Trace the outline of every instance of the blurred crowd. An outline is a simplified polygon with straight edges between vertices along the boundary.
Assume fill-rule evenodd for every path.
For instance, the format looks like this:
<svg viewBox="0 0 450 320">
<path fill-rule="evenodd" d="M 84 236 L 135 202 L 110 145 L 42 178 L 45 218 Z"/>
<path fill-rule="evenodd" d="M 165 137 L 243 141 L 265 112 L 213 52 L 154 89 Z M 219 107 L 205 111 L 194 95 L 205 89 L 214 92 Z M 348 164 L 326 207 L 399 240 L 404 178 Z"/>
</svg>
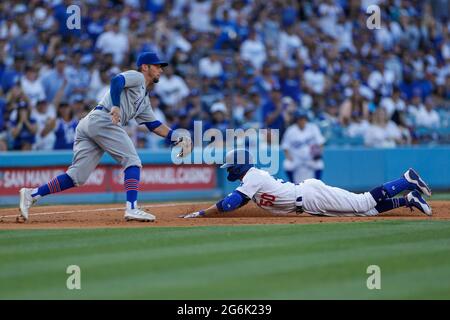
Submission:
<svg viewBox="0 0 450 320">
<path fill-rule="evenodd" d="M 309 121 L 318 125 L 329 144 L 362 144 L 375 147 L 390 147 L 405 144 L 449 142 L 450 60 L 449 0 L 420 1 L 404 0 L 192 0 L 84 0 L 34 0 L 24 1 L 2 0 L 0 7 L 0 150 L 37 150 L 72 149 L 76 125 L 108 90 L 110 79 L 119 72 L 134 68 L 137 55 L 143 51 L 153 51 L 170 62 L 150 98 L 157 117 L 172 127 L 193 130 L 193 120 L 202 120 L 205 128 L 266 128 L 279 129 L 282 136 L 293 121 L 293 114 L 299 110 L 307 111 Z M 163 141 L 135 124 L 130 124 L 127 129 L 138 148 L 163 148 Z M 368 29 L 366 8 L 374 3 L 380 7 L 380 29 Z M 71 14 L 67 9 L 73 3 L 81 8 L 81 29 L 69 29 L 66 23 Z"/>
</svg>

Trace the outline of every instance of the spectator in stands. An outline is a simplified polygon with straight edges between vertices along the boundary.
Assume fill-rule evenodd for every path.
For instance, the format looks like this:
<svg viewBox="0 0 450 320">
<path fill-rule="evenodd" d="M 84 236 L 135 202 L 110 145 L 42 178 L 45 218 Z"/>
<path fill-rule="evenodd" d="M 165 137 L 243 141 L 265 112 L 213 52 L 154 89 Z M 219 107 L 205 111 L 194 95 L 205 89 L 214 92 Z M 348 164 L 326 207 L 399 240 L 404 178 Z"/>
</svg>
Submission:
<svg viewBox="0 0 450 320">
<path fill-rule="evenodd" d="M 18 103 L 17 110 L 17 116 L 15 120 L 11 121 L 10 125 L 11 129 L 11 134 L 13 141 L 13 150 L 31 150 L 33 145 L 35 141 L 35 136 L 37 131 L 37 127 L 36 120 L 31 117 L 31 111 L 27 102 L 22 101 Z"/>
<path fill-rule="evenodd" d="M 65 97 L 67 97 L 69 103 L 78 98 L 83 99 L 87 97 L 87 93 L 89 88 L 90 80 L 90 73 L 87 67 L 86 60 L 81 60 L 82 56 L 80 51 L 75 51 L 71 63 L 67 68 L 66 72 L 67 80 L 67 85 L 65 93 Z"/>
<path fill-rule="evenodd" d="M 27 65 L 25 68 L 25 73 L 20 82 L 22 91 L 26 94 L 30 102 L 32 108 L 35 106 L 37 102 L 46 98 L 44 88 L 39 78 L 35 67 L 31 65 Z"/>
<path fill-rule="evenodd" d="M 256 31 L 251 29 L 248 39 L 243 42 L 240 48 L 240 54 L 242 59 L 249 62 L 254 68 L 258 70 L 262 68 L 263 65 L 267 58 L 266 49 L 263 42 L 259 39 Z"/>
<path fill-rule="evenodd" d="M 397 112 L 402 112 L 406 111 L 406 105 L 405 101 L 401 98 L 401 93 L 399 89 L 395 87 L 393 90 L 392 98 L 391 96 L 386 96 L 382 98 L 380 102 L 380 106 L 384 108 L 386 111 L 388 118 L 391 119 L 394 112 L 399 111 Z"/>
<path fill-rule="evenodd" d="M 425 105 L 421 105 L 415 113 L 415 123 L 417 127 L 423 127 L 433 129 L 440 128 L 440 119 L 439 115 L 435 109 L 434 111 L 434 104 L 433 99 L 430 97 L 425 100 Z"/>
<path fill-rule="evenodd" d="M 262 118 L 264 122 L 264 127 L 266 128 L 279 130 L 280 137 L 283 135 L 285 128 L 283 113 L 284 110 L 282 101 L 281 88 L 275 87 L 272 91 L 269 99 L 262 107 Z"/>
<path fill-rule="evenodd" d="M 271 68 L 269 64 L 264 64 L 262 69 L 261 72 L 258 72 L 259 75 L 255 77 L 255 87 L 259 92 L 263 99 L 269 98 L 270 93 L 274 87 L 280 87 L 280 81 L 276 74 L 272 72 Z"/>
<path fill-rule="evenodd" d="M 415 119 L 417 118 L 416 115 L 419 110 L 424 108 L 424 106 L 422 102 L 420 94 L 416 93 L 412 98 L 411 101 L 412 102 L 408 105 L 407 110 L 408 113 L 411 118 Z"/>
<path fill-rule="evenodd" d="M 100 34 L 96 41 L 96 47 L 103 53 L 107 53 L 112 54 L 114 64 L 120 66 L 124 62 L 125 58 L 128 53 L 129 49 L 129 43 L 128 36 L 120 31 L 119 28 L 118 22 L 111 20 L 106 24 L 104 32 Z"/>
<path fill-rule="evenodd" d="M 155 87 L 155 91 L 160 97 L 163 103 L 168 106 L 176 108 L 182 100 L 189 95 L 190 91 L 183 78 L 173 73 L 173 68 L 169 65 L 164 71 Z"/>
<path fill-rule="evenodd" d="M 13 65 L 6 68 L 3 72 L 1 79 L 1 86 L 4 93 L 8 93 L 8 92 L 15 84 L 19 83 L 19 82 L 24 70 L 24 62 L 25 62 L 23 54 L 17 53 L 13 61 L 14 61 Z"/>
<path fill-rule="evenodd" d="M 61 102 L 58 107 L 58 112 L 54 134 L 55 134 L 54 150 L 72 150 L 74 142 L 75 136 L 75 132 L 78 121 L 74 116 L 73 110 L 71 110 L 70 105 L 66 102 Z"/>
<path fill-rule="evenodd" d="M 66 66 L 66 56 L 62 55 L 58 55 L 54 60 L 54 68 L 42 77 L 42 84 L 44 88 L 47 101 L 50 103 L 52 102 L 61 86 L 66 83 L 67 79 Z"/>
<path fill-rule="evenodd" d="M 366 146 L 371 147 L 387 147 L 385 148 L 393 147 L 404 142 L 401 131 L 398 127 L 394 122 L 388 120 L 386 112 L 384 108 L 378 108 L 373 114 L 371 124 L 365 133 L 364 138 L 364 142 Z"/>
<path fill-rule="evenodd" d="M 322 95 L 325 89 L 326 81 L 326 76 L 322 70 L 320 68 L 319 63 L 315 60 L 314 60 L 310 69 L 306 71 L 305 70 L 304 77 L 305 85 L 309 87 L 312 91 L 313 93 L 318 95 Z"/>
<path fill-rule="evenodd" d="M 56 114 L 55 109 L 53 105 L 49 105 L 45 99 L 41 99 L 36 103 L 36 107 L 32 111 L 31 116 L 36 122 L 37 129 L 35 142 L 33 146 L 33 150 L 52 150 L 55 142 L 55 136 L 54 131 L 56 124 Z"/>
<path fill-rule="evenodd" d="M 361 95 L 357 86 L 353 86 L 353 91 L 349 97 L 341 104 L 339 113 L 339 117 L 340 123 L 344 125 L 348 124 L 355 115 L 363 120 L 368 120 L 369 116 L 369 112 L 368 103 L 364 101 L 363 97 Z"/>
<path fill-rule="evenodd" d="M 210 78 L 214 78 L 221 77 L 223 74 L 223 68 L 221 62 L 217 53 L 213 51 L 210 55 L 205 57 L 200 60 L 199 65 L 199 71 L 200 75 Z"/>
<path fill-rule="evenodd" d="M 204 130 L 205 132 L 209 129 L 218 129 L 222 134 L 223 141 L 216 141 L 213 135 L 212 143 L 217 147 L 222 146 L 223 143 L 226 137 L 226 129 L 230 128 L 229 113 L 227 108 L 223 100 L 215 102 L 211 107 L 210 110 L 211 121 L 205 125 Z"/>
<path fill-rule="evenodd" d="M 297 68 L 285 68 L 285 73 L 280 79 L 280 83 L 282 91 L 283 96 L 287 96 L 292 98 L 296 103 L 300 103 L 301 95 L 301 89 L 300 78 L 299 73 Z"/>
</svg>

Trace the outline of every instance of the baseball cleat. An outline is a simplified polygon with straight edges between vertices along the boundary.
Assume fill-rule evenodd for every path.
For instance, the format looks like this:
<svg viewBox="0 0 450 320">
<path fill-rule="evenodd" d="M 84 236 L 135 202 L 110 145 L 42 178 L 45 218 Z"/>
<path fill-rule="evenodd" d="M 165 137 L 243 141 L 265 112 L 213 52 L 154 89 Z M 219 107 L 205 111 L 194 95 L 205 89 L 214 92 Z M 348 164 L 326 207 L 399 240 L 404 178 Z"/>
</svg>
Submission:
<svg viewBox="0 0 450 320">
<path fill-rule="evenodd" d="M 406 195 L 407 206 L 412 209 L 412 207 L 415 207 L 428 216 L 432 216 L 432 209 L 417 190 L 414 190 Z"/>
<path fill-rule="evenodd" d="M 125 211 L 125 215 L 124 217 L 126 221 L 137 221 L 148 222 L 152 222 L 156 220 L 155 216 L 140 209 L 131 209 L 127 208 Z"/>
<path fill-rule="evenodd" d="M 24 220 L 28 220 L 29 215 L 29 211 L 30 207 L 37 201 L 32 197 L 32 193 L 33 189 L 29 188 L 21 188 L 19 192 L 20 194 L 20 201 L 19 206 L 21 215 Z"/>
<path fill-rule="evenodd" d="M 431 190 L 425 182 L 418 174 L 414 169 L 410 168 L 405 172 L 403 176 L 407 181 L 415 186 L 415 189 L 424 194 L 428 196 L 431 196 Z"/>
</svg>

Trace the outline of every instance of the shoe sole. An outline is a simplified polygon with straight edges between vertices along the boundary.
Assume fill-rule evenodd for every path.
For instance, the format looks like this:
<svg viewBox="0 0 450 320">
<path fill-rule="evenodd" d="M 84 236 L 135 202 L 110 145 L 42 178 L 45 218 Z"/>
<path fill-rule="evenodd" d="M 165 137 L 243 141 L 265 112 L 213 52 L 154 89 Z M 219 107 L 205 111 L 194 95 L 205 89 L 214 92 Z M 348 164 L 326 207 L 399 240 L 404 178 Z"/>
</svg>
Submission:
<svg viewBox="0 0 450 320">
<path fill-rule="evenodd" d="M 419 210 L 424 214 L 428 216 L 432 216 L 432 214 L 431 207 L 430 209 L 429 207 L 430 211 L 428 214 L 425 210 L 422 209 L 422 204 L 418 198 L 416 196 L 412 195 L 411 196 L 410 200 L 407 201 Z"/>
<path fill-rule="evenodd" d="M 24 214 L 25 208 L 24 201 L 25 203 L 25 194 L 26 190 L 25 188 L 21 188 L 19 192 L 20 196 L 19 207 L 20 215 L 25 221 L 28 220 L 28 213 L 26 214 Z"/>
<path fill-rule="evenodd" d="M 153 222 L 157 219 L 153 219 L 147 218 L 148 219 L 139 218 L 129 217 L 125 217 L 126 222 L 127 221 L 131 221 L 148 222 Z"/>
<path fill-rule="evenodd" d="M 409 183 L 411 183 L 415 184 L 419 186 L 420 191 L 428 196 L 431 196 L 431 190 L 427 184 L 421 179 L 417 172 L 413 169 L 409 169 L 407 173 L 406 172 L 404 176 L 405 178 Z"/>
</svg>

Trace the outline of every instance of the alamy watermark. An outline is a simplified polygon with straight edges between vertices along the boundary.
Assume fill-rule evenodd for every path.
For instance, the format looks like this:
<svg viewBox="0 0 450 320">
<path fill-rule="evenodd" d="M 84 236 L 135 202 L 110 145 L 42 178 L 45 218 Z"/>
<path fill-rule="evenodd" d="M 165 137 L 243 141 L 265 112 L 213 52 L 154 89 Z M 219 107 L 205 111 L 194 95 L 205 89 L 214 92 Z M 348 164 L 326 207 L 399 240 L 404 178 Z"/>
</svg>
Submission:
<svg viewBox="0 0 450 320">
<path fill-rule="evenodd" d="M 68 290 L 81 290 L 81 270 L 79 266 L 77 265 L 69 265 L 66 270 L 66 273 L 70 275 L 67 279 L 66 282 L 66 286 Z"/>
<path fill-rule="evenodd" d="M 381 268 L 377 265 L 369 265 L 367 268 L 366 273 L 371 275 L 367 278 L 366 285 L 369 290 L 371 290 L 375 289 L 380 290 L 381 288 Z"/>
<path fill-rule="evenodd" d="M 80 30 L 81 28 L 81 8 L 77 5 L 71 5 L 67 8 L 66 13 L 69 15 L 66 21 L 66 27 L 70 30 Z"/>
<path fill-rule="evenodd" d="M 366 24 L 367 28 L 371 30 L 376 29 L 381 29 L 381 10 L 379 6 L 377 5 L 371 5 L 367 7 L 366 12 L 369 16 L 366 21 Z"/>
<path fill-rule="evenodd" d="M 189 136 L 193 142 L 193 152 L 185 157 L 177 158 L 180 149 L 176 147 L 172 149 L 171 155 L 171 159 L 174 164 L 214 164 L 219 165 L 223 164 L 227 153 L 235 149 L 245 149 L 249 151 L 252 157 L 253 162 L 263 168 L 271 174 L 275 174 L 280 170 L 279 143 L 280 134 L 278 129 L 256 129 L 252 128 L 246 129 L 227 129 L 223 131 L 216 128 L 211 128 L 204 131 L 202 121 L 194 121 L 193 137 L 190 131 L 183 129 L 175 129 L 171 139 L 181 136 Z M 247 159 L 237 159 L 236 164 L 244 164 Z"/>
</svg>

